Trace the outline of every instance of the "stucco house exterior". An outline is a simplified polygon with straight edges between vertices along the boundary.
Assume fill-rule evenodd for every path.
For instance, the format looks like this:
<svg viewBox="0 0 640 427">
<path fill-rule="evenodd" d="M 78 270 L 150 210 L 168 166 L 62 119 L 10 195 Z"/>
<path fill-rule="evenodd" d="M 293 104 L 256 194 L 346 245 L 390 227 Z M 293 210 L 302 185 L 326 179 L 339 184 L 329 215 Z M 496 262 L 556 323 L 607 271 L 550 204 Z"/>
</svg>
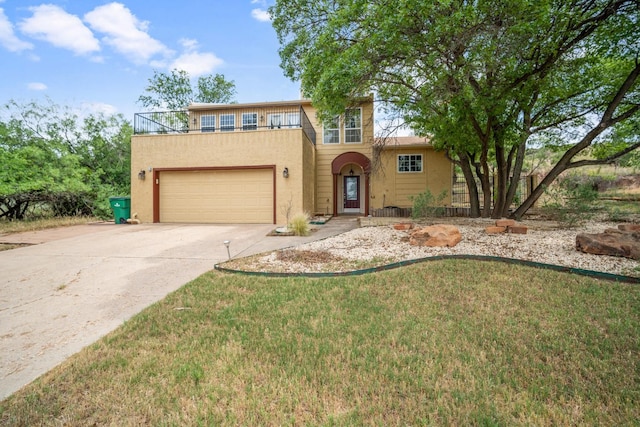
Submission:
<svg viewBox="0 0 640 427">
<path fill-rule="evenodd" d="M 435 152 L 426 139 L 413 137 L 374 139 L 374 112 L 372 96 L 361 100 L 329 123 L 321 123 L 316 116 L 316 111 L 309 100 L 220 105 L 216 104 L 193 104 L 184 112 L 136 113 L 131 149 L 131 213 L 142 222 L 203 223 L 258 223 L 285 224 L 287 214 L 366 215 L 386 206 L 411 207 L 410 197 L 428 189 L 435 195 L 445 190 L 451 195 L 452 165 L 442 153 Z"/>
</svg>

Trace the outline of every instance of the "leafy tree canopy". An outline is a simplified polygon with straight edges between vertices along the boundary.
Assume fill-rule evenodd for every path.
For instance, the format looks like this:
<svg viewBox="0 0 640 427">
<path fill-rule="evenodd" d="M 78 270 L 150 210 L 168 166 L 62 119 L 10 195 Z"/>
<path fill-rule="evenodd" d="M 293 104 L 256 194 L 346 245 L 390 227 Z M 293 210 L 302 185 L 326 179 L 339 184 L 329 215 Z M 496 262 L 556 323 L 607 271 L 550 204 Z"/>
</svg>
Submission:
<svg viewBox="0 0 640 427">
<path fill-rule="evenodd" d="M 194 86 L 187 71 L 174 69 L 168 74 L 156 70 L 148 85 L 145 89 L 145 93 L 139 97 L 138 102 L 147 109 L 157 109 L 182 110 L 193 102 L 206 103 L 231 103 L 236 93 L 234 81 L 227 81 L 222 74 L 199 76 Z"/>
<path fill-rule="evenodd" d="M 513 215 L 520 217 L 563 170 L 590 164 L 609 162 L 640 147 L 637 129 L 640 105 L 639 73 L 640 33 L 640 3 L 636 0 L 598 0 L 544 1 L 500 0 L 426 2 L 418 0 L 375 1 L 357 0 L 338 2 L 330 0 L 278 0 L 270 10 L 281 45 L 282 67 L 290 78 L 300 80 L 304 91 L 326 116 L 337 114 L 355 97 L 371 91 L 391 110 L 402 116 L 418 133 L 431 136 L 434 146 L 444 151 L 462 169 L 472 197 L 472 215 L 508 216 L 528 144 L 563 146 L 564 155 Z M 607 155 L 590 161 L 576 160 L 577 156 L 596 146 L 608 146 L 598 151 Z M 481 213 L 476 181 L 480 183 L 484 196 Z M 497 185 L 493 188 L 489 179 L 496 173 Z"/>
<path fill-rule="evenodd" d="M 53 104 L 50 100 L 46 103 L 21 103 L 10 101 L 2 106 L 0 126 L 0 217 L 15 219 L 23 218 L 30 206 L 38 206 L 43 210 L 49 210 L 59 216 L 79 213 L 105 216 L 109 215 L 108 196 L 129 193 L 130 179 L 130 141 L 132 133 L 131 125 L 120 115 L 108 116 L 93 114 L 81 119 L 69 109 Z"/>
</svg>

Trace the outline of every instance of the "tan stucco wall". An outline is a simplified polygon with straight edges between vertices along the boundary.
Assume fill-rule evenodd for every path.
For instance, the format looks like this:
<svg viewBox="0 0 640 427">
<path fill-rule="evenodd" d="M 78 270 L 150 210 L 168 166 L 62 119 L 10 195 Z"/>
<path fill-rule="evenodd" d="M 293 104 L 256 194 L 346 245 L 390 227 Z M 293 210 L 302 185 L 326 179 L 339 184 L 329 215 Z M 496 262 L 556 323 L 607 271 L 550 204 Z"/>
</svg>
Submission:
<svg viewBox="0 0 640 427">
<path fill-rule="evenodd" d="M 410 147 L 385 147 L 380 156 L 380 163 L 372 175 L 371 208 L 375 209 L 387 206 L 412 207 L 410 197 L 429 190 L 435 198 L 443 191 L 447 191 L 447 197 L 442 201 L 446 205 L 450 205 L 451 199 L 452 164 L 442 152 L 436 152 L 432 147 L 424 146 Z M 421 154 L 423 158 L 423 171 L 414 173 L 398 173 L 397 168 L 397 156 L 401 154 Z"/>
<path fill-rule="evenodd" d="M 316 116 L 316 111 L 310 104 L 304 107 L 305 111 L 315 127 L 317 134 L 315 171 L 316 175 L 316 183 L 315 190 L 316 196 L 315 209 L 316 213 L 333 214 L 334 199 L 333 188 L 333 176 L 331 170 L 331 162 L 340 155 L 347 152 L 358 152 L 372 159 L 372 144 L 374 136 L 373 105 L 372 99 L 355 106 L 362 108 L 362 143 L 344 143 L 344 122 L 340 126 L 340 144 L 323 144 L 323 129 L 322 125 Z M 354 168 L 354 175 L 361 175 L 361 193 L 363 198 L 360 203 L 364 214 L 368 214 L 364 210 L 365 178 L 362 170 Z M 339 182 L 337 198 L 338 213 L 341 213 L 342 193 L 342 184 Z"/>
<path fill-rule="evenodd" d="M 313 174 L 303 173 L 305 163 L 314 162 L 310 157 L 313 150 L 310 143 L 303 134 L 302 129 L 261 130 L 242 132 L 229 132 L 174 134 L 166 135 L 137 135 L 132 138 L 131 181 L 131 212 L 143 222 L 153 222 L 153 168 L 229 167 L 238 166 L 275 165 L 276 195 L 276 224 L 286 223 L 282 205 L 291 201 L 293 213 L 309 211 L 312 196 L 305 188 L 313 187 Z M 146 170 L 146 180 L 138 180 L 139 170 Z M 289 178 L 284 178 L 282 172 L 286 166 L 289 170 Z"/>
</svg>

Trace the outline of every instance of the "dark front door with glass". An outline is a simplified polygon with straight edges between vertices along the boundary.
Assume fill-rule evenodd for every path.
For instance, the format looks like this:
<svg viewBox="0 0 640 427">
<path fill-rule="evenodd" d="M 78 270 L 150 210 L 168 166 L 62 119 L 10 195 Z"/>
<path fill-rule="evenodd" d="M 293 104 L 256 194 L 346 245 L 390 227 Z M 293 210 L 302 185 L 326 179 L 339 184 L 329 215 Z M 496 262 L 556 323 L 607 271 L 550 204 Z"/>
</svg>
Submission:
<svg viewBox="0 0 640 427">
<path fill-rule="evenodd" d="M 344 176 L 344 209 L 359 209 L 360 207 L 359 180 L 360 176 Z"/>
</svg>

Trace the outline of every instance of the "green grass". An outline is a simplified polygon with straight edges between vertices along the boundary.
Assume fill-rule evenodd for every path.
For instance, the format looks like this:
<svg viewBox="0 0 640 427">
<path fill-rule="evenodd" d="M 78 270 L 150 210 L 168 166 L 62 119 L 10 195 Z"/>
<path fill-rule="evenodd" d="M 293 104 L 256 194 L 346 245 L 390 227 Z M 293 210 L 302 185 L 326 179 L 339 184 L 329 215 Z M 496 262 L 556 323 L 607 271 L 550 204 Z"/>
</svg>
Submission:
<svg viewBox="0 0 640 427">
<path fill-rule="evenodd" d="M 139 314 L 124 325 L 0 404 L 0 421 L 5 425 L 522 425 L 634 425 L 640 417 L 640 287 L 505 264 L 447 260 L 427 263 L 370 275 L 319 279 L 254 277 L 209 272 Z"/>
</svg>

